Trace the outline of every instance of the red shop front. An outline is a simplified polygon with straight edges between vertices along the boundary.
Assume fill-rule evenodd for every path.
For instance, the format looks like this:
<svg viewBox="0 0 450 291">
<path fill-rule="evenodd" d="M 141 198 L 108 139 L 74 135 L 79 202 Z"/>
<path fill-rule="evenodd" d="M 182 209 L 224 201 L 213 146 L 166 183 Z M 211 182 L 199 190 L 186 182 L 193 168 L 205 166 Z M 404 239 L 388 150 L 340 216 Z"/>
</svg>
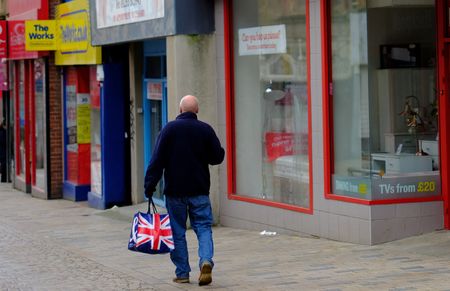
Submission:
<svg viewBox="0 0 450 291">
<path fill-rule="evenodd" d="M 46 103 L 48 92 L 48 61 L 45 57 L 46 53 L 38 52 L 30 52 L 25 50 L 25 20 L 42 19 L 48 19 L 49 8 L 47 0 L 17 0 L 8 2 L 8 31 L 9 55 L 11 102 L 14 108 L 13 118 L 14 126 L 14 173 L 13 177 L 14 187 L 25 192 L 38 196 L 46 196 L 48 183 L 47 149 Z"/>
</svg>

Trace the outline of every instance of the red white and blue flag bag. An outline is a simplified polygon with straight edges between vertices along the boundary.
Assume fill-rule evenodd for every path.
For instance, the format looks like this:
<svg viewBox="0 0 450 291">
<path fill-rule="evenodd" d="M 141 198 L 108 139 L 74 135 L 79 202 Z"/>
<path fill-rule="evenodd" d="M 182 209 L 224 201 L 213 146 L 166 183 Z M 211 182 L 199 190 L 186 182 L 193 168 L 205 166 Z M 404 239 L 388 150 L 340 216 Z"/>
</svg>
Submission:
<svg viewBox="0 0 450 291">
<path fill-rule="evenodd" d="M 147 213 L 139 212 L 134 215 L 128 246 L 128 250 L 152 254 L 161 254 L 168 253 L 174 249 L 174 245 L 170 223 L 169 214 L 159 214 L 152 199 L 149 199 L 148 209 Z M 153 213 L 150 210 L 150 204 L 152 205 Z"/>
</svg>

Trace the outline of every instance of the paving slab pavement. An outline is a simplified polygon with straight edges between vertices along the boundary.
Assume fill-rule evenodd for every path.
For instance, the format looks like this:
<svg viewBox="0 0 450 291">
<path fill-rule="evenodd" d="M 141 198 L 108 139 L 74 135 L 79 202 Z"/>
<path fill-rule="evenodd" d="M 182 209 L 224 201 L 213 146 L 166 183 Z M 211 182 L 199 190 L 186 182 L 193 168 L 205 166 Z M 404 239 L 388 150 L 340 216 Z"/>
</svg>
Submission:
<svg viewBox="0 0 450 291">
<path fill-rule="evenodd" d="M 374 246 L 357 245 L 316 238 L 308 238 L 289 235 L 261 236 L 259 231 L 251 231 L 218 226 L 213 229 L 215 244 L 215 267 L 213 271 L 213 283 L 209 286 L 199 287 L 196 280 L 198 276 L 196 242 L 194 234 L 190 229 L 187 233 L 192 271 L 190 284 L 178 284 L 170 282 L 175 272 L 168 255 L 148 255 L 128 251 L 127 246 L 132 216 L 137 210 L 146 211 L 146 204 L 121 207 L 103 211 L 89 208 L 86 203 L 77 203 L 65 200 L 41 200 L 12 189 L 10 184 L 0 184 L 0 290 L 201 290 L 205 289 L 224 290 L 321 290 L 325 291 L 350 290 L 450 290 L 450 231 L 441 231 Z"/>
</svg>

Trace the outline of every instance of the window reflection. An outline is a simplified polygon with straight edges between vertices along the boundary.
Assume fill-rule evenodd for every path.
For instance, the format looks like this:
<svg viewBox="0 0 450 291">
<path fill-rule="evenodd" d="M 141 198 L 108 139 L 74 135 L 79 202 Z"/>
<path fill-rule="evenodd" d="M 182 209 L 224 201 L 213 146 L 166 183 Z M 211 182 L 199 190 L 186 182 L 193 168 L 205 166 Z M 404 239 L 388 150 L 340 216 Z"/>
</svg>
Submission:
<svg viewBox="0 0 450 291">
<path fill-rule="evenodd" d="M 406 198 L 440 195 L 437 111 L 435 52 L 435 6 L 431 5 L 427 7 L 416 7 L 412 6 L 392 7 L 385 2 L 373 1 L 366 6 L 364 1 L 341 0 L 330 1 L 331 23 L 332 83 L 332 101 L 333 131 L 332 135 L 333 155 L 333 166 L 332 192 L 337 194 L 371 200 Z"/>
<path fill-rule="evenodd" d="M 305 207 L 309 206 L 308 114 L 306 39 L 306 10 L 304 1 L 277 1 L 262 0 L 258 1 L 233 1 L 234 43 L 235 68 L 234 75 L 235 128 L 236 142 L 236 192 L 240 195 Z"/>
</svg>

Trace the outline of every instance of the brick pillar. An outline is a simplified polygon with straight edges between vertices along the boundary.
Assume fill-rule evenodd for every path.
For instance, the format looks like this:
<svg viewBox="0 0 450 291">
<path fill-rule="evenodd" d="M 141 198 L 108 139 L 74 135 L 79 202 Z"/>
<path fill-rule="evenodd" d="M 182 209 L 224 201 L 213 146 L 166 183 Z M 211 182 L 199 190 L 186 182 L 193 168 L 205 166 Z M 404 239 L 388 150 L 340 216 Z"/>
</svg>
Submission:
<svg viewBox="0 0 450 291">
<path fill-rule="evenodd" d="M 48 84 L 49 88 L 48 93 L 48 108 L 47 112 L 48 116 L 47 120 L 49 124 L 47 124 L 49 139 L 48 137 L 47 152 L 50 156 L 47 166 L 50 170 L 48 178 L 49 180 L 48 199 L 62 198 L 63 172 L 63 132 L 62 99 L 60 67 L 55 66 L 55 57 L 53 51 L 48 58 Z M 49 0 L 49 18 L 54 20 L 56 5 L 60 4 L 60 0 Z"/>
</svg>

